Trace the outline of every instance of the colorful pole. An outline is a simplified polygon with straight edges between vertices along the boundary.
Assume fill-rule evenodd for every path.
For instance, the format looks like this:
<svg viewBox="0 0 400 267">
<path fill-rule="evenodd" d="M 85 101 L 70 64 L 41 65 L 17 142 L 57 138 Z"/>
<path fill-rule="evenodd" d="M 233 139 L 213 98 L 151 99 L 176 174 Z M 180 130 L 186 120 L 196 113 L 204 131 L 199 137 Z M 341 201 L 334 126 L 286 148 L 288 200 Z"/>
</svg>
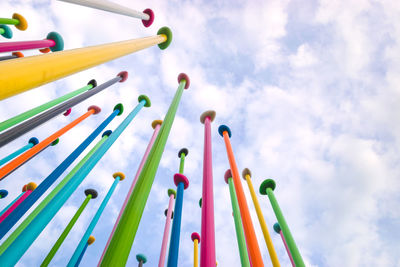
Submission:
<svg viewBox="0 0 400 267">
<path fill-rule="evenodd" d="M 194 267 L 198 267 L 199 266 L 198 261 L 199 261 L 198 258 L 198 245 L 200 242 L 200 235 L 198 233 L 194 232 L 193 232 L 191 236 L 191 238 L 194 243 L 194 261 L 193 265 Z"/>
<path fill-rule="evenodd" d="M 116 77 L 96 87 L 62 103 L 28 120 L 21 123 L 15 127 L 1 134 L 0 135 L 0 146 L 1 146 L 7 143 L 28 132 L 67 110 L 67 116 L 68 114 L 68 109 L 78 104 L 114 84 L 118 82 L 124 82 L 128 76 L 127 72 L 124 71 L 119 73 Z M 5 122 L 4 127 L 9 128 L 10 124 Z M 94 87 L 95 83 L 92 84 Z"/>
<path fill-rule="evenodd" d="M 232 172 L 232 176 L 234 184 L 240 210 L 247 246 L 249 252 L 250 260 L 252 267 L 264 266 L 262 259 L 260 250 L 257 241 L 254 228 L 252 223 L 243 188 L 241 183 L 239 174 L 237 166 L 235 160 L 232 148 L 230 141 L 231 133 L 230 128 L 224 125 L 220 125 L 218 130 L 219 134 L 223 136 L 227 152 L 227 154 L 230 166 Z"/>
<path fill-rule="evenodd" d="M 19 52 L 14 52 L 9 56 L 4 56 L 0 57 L 0 61 L 11 59 L 22 57 L 24 57 L 23 53 Z"/>
<path fill-rule="evenodd" d="M 24 152 L 28 150 L 34 146 L 39 143 L 39 140 L 35 137 L 33 137 L 29 139 L 28 144 L 19 149 L 7 156 L 0 160 L 0 166 L 13 159 Z"/>
<path fill-rule="evenodd" d="M 100 266 L 125 266 L 127 260 L 143 213 L 155 176 L 159 164 L 173 123 L 174 119 L 184 88 L 187 89 L 190 84 L 190 80 L 186 74 L 181 73 L 178 77 L 179 87 L 169 108 L 157 137 L 140 174 L 137 182 L 123 214 L 112 238 L 108 248 L 101 262 Z"/>
<path fill-rule="evenodd" d="M 85 192 L 86 197 L 77 211 L 62 233 L 50 251 L 47 255 L 43 262 L 41 263 L 41 267 L 48 266 L 51 261 L 61 245 L 67 236 L 78 219 L 87 205 L 91 199 L 95 199 L 98 195 L 97 191 L 93 189 L 87 189 L 83 192 Z"/>
<path fill-rule="evenodd" d="M 28 24 L 25 18 L 21 15 L 17 13 L 13 13 L 11 20 L 10 18 L 0 18 L 0 24 L 15 25 L 15 27 L 19 30 L 23 31 L 27 29 L 28 25 Z"/>
<path fill-rule="evenodd" d="M 6 265 L 14 265 L 18 260 L 26 251 L 55 215 L 58 211 L 98 162 L 116 140 L 126 128 L 141 109 L 144 106 L 149 107 L 151 104 L 149 98 L 144 95 L 139 96 L 139 103 L 135 108 L 124 120 L 96 151 L 71 178 L 69 182 L 64 186 L 64 190 L 60 191 L 36 217 L 32 221 L 29 225 L 28 229 L 25 228 L 5 250 L 0 256 L 0 261 Z"/>
<path fill-rule="evenodd" d="M 19 196 L 18 196 L 11 202 L 0 212 L 0 216 L 12 206 L 24 193 L 25 191 L 26 193 L 27 185 L 28 184 L 25 184 L 22 189 L 22 191 Z M 3 191 L 7 191 L 6 197 L 8 195 L 8 191 L 6 190 Z"/>
<path fill-rule="evenodd" d="M 271 179 L 266 179 L 261 183 L 259 190 L 260 194 L 267 195 L 269 199 L 274 212 L 284 236 L 296 267 L 306 267 L 300 253 L 297 247 L 293 237 L 287 224 L 282 212 L 273 192 L 276 187 L 275 181 Z"/>
<path fill-rule="evenodd" d="M 0 25 L 0 35 L 1 35 L 6 38 L 9 39 L 11 39 L 13 35 L 12 30 L 6 25 Z"/>
<path fill-rule="evenodd" d="M 0 199 L 1 199 L 5 198 L 8 194 L 8 191 L 4 189 L 1 189 L 0 192 Z"/>
<path fill-rule="evenodd" d="M 80 156 L 83 152 L 91 143 L 105 128 L 116 116 L 120 116 L 123 112 L 123 104 L 117 104 L 114 108 L 114 110 L 109 117 L 104 120 L 73 152 L 48 176 L 42 181 L 38 187 L 26 200 L 26 201 L 19 206 L 12 215 L 7 218 L 4 223 L 0 225 L 0 237 L 4 236 L 15 224 L 50 187 L 74 161 L 74 160 Z"/>
<path fill-rule="evenodd" d="M 138 267 L 142 267 L 145 262 L 146 264 L 147 260 L 147 259 L 145 255 L 143 254 L 138 254 L 136 255 L 136 259 L 137 259 L 139 263 Z"/>
<path fill-rule="evenodd" d="M 90 106 L 87 112 L 75 120 L 54 133 L 33 147 L 5 165 L 0 169 L 0 180 L 2 180 L 12 172 L 18 168 L 19 166 L 33 157 L 48 146 L 54 141 L 65 133 L 84 120 L 93 114 L 98 114 L 101 110 L 98 106 Z"/>
<path fill-rule="evenodd" d="M 274 229 L 276 233 L 280 235 L 283 242 L 286 250 L 290 259 L 291 263 L 293 267 L 296 267 L 295 262 L 294 264 L 293 258 L 288 247 L 287 242 L 286 242 L 280 227 L 278 222 L 273 225 L 273 229 Z"/>
<path fill-rule="evenodd" d="M 169 202 L 168 207 L 165 211 L 166 220 L 162 242 L 162 243 L 158 267 L 164 267 L 165 263 L 165 259 L 168 241 L 170 227 L 170 223 L 173 218 L 173 207 L 172 207 L 175 197 L 176 199 L 176 194 L 175 190 L 171 189 L 168 189 Z"/>
<path fill-rule="evenodd" d="M 175 217 L 173 221 L 171 235 L 170 243 L 169 252 L 167 263 L 167 267 L 178 267 L 179 244 L 180 238 L 181 220 L 182 216 L 183 198 L 184 189 L 187 189 L 189 185 L 188 179 L 182 174 L 178 173 L 174 175 L 174 182 L 177 187 L 177 195 L 174 209 L 174 213 Z"/>
<path fill-rule="evenodd" d="M 91 235 L 87 241 L 85 246 L 75 266 L 76 267 L 78 267 L 87 249 L 87 247 L 93 243 L 94 243 L 95 239 L 92 235 Z"/>
<path fill-rule="evenodd" d="M 224 177 L 225 181 L 229 186 L 230 195 L 231 199 L 231 203 L 232 207 L 235 226 L 236 235 L 237 239 L 239 252 L 241 263 L 242 266 L 246 267 L 250 267 L 250 263 L 248 254 L 248 250 L 246 246 L 246 242 L 243 229 L 242 222 L 240 216 L 240 212 L 238 202 L 235 191 L 231 170 L 229 168 L 225 173 Z"/>
<path fill-rule="evenodd" d="M 203 113 L 200 117 L 200 122 L 204 124 L 204 147 L 203 170 L 202 198 L 204 202 L 202 206 L 201 227 L 201 234 L 203 241 L 201 245 L 200 266 L 203 267 L 213 266 L 216 262 L 215 247 L 215 237 L 214 214 L 213 184 L 212 163 L 212 153 L 211 130 L 211 123 L 214 119 L 216 115 L 215 111 L 210 110 Z"/>
<path fill-rule="evenodd" d="M 145 162 L 151 149 L 152 148 L 157 135 L 158 135 L 162 122 L 162 120 L 154 120 L 152 123 L 152 127 L 154 130 L 153 134 L 147 147 L 134 178 L 128 193 L 125 198 L 123 205 L 120 210 L 119 214 L 116 221 L 114 225 L 111 233 L 109 237 L 106 245 L 104 249 L 101 257 L 99 262 L 101 261 L 104 256 L 104 254 L 108 247 L 112 237 L 118 224 L 127 204 L 128 201 L 131 196 L 132 193 L 135 186 L 140 173 L 141 172 Z"/>
<path fill-rule="evenodd" d="M 144 26 L 149 27 L 153 23 L 154 19 L 154 12 L 150 9 L 146 9 L 142 12 L 137 11 L 121 5 L 117 4 L 117 3 L 104 0 L 58 0 L 61 1 L 71 3 L 92 8 L 110 12 L 131 17 L 141 19 Z"/>
<path fill-rule="evenodd" d="M 274 267 L 279 267 L 280 265 L 276 252 L 274 247 L 263 215 L 252 183 L 251 178 L 251 174 L 250 169 L 246 168 L 242 171 L 242 177 L 246 180 L 253 202 L 257 215 L 263 234 L 268 250 L 272 263 Z"/>
<path fill-rule="evenodd" d="M 57 52 L 22 58 L 18 60 L 14 60 L 7 62 L 0 62 L 0 83 L 3 89 L 0 92 L 0 100 L 7 98 L 44 84 L 54 81 L 72 74 L 95 66 L 120 57 L 140 50 L 157 44 L 162 49 L 167 48 L 172 40 L 172 33 L 167 27 L 163 27 L 158 32 L 156 36 L 119 42 Z"/>
<path fill-rule="evenodd" d="M 78 262 L 80 256 L 85 246 L 90 235 L 93 231 L 102 214 L 116 187 L 119 181 L 121 181 L 125 179 L 125 175 L 121 172 L 117 172 L 112 175 L 115 179 L 107 194 L 103 200 L 92 220 L 89 225 L 86 231 L 78 245 L 67 266 L 72 267 L 76 266 Z"/>
<path fill-rule="evenodd" d="M 0 123 L 0 131 L 3 131 L 9 128 L 30 118 L 40 113 L 61 103 L 73 97 L 91 89 L 97 86 L 97 82 L 93 79 L 85 86 L 81 88 L 71 92 L 65 95 L 53 100 L 20 114 Z"/>
<path fill-rule="evenodd" d="M 0 43 L 0 53 L 6 52 L 10 52 L 22 50 L 39 49 L 46 48 L 50 48 L 50 50 L 54 52 L 58 51 L 62 51 L 64 48 L 64 42 L 61 36 L 61 35 L 56 32 L 50 32 L 44 40 L 25 41 L 13 42 Z"/>
</svg>

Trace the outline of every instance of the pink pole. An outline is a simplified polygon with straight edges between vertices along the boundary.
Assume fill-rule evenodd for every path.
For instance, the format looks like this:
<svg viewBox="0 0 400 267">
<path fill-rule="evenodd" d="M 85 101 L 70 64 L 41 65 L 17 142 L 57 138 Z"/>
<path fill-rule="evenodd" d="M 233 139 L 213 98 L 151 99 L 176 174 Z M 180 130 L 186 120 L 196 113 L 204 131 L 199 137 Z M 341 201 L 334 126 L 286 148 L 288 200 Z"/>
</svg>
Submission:
<svg viewBox="0 0 400 267">
<path fill-rule="evenodd" d="M 216 114 L 215 111 L 206 111 L 201 115 L 200 120 L 205 125 L 204 149 L 203 172 L 202 205 L 201 237 L 202 237 L 200 256 L 200 267 L 207 267 L 216 266 L 215 245 L 214 211 L 213 190 L 212 160 L 211 130 L 211 123 L 214 119 Z"/>
<path fill-rule="evenodd" d="M 146 161 L 152 147 L 160 129 L 161 128 L 162 120 L 155 120 L 152 122 L 152 126 L 154 130 L 153 134 L 149 143 L 147 147 L 144 155 L 141 161 L 129 191 L 126 197 L 122 207 L 113 228 L 106 245 L 104 249 L 101 257 L 99 261 L 98 266 L 99 266 L 109 245 L 109 244 L 118 224 L 132 193 L 138 178 Z"/>
<path fill-rule="evenodd" d="M 293 267 L 295 267 L 295 264 L 291 254 L 288 247 L 285 239 L 281 230 L 279 233 L 281 237 L 285 247 L 288 254 Z"/>
<path fill-rule="evenodd" d="M 168 192 L 170 197 L 169 199 L 169 203 L 167 211 L 166 220 L 163 237 L 161 249 L 159 262 L 158 267 L 164 267 L 165 261 L 166 252 L 168 243 L 168 240 L 170 225 L 172 217 L 173 201 L 175 197 L 176 193 L 174 194 L 175 190 L 170 189 Z"/>
<path fill-rule="evenodd" d="M 0 52 L 7 52 L 18 51 L 23 50 L 38 49 L 55 46 L 55 41 L 51 40 L 39 40 L 35 41 L 28 41 L 10 42 L 0 43 Z"/>
</svg>

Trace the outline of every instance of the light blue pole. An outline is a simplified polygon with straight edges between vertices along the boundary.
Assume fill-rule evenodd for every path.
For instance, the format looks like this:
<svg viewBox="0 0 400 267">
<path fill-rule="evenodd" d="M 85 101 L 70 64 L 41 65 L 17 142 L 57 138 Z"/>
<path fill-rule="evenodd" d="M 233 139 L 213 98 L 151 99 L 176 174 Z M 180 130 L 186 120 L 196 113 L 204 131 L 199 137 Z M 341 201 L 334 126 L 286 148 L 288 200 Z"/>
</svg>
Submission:
<svg viewBox="0 0 400 267">
<path fill-rule="evenodd" d="M 84 255 L 89 244 L 87 243 L 89 242 L 86 242 L 82 251 L 81 254 L 80 254 L 78 259 L 74 267 L 78 267 Z"/>
<path fill-rule="evenodd" d="M 21 194 L 10 203 L 0 212 L 0 216 L 6 211 L 7 211 L 9 207 L 15 203 L 24 193 L 23 191 Z"/>
<path fill-rule="evenodd" d="M 29 138 L 28 144 L 19 149 L 7 156 L 2 159 L 0 159 L 0 166 L 4 164 L 18 156 L 24 152 L 28 150 L 34 146 L 35 145 L 39 143 L 38 139 L 34 137 L 33 136 L 30 140 Z"/>
<path fill-rule="evenodd" d="M 167 267 L 176 267 L 178 266 L 179 244 L 180 239 L 181 221 L 182 214 L 183 198 L 184 186 L 183 182 L 178 183 L 177 191 L 177 195 L 174 210 L 174 216 L 171 234 L 170 243 L 169 254 L 168 256 Z"/>
<path fill-rule="evenodd" d="M 9 246 L 0 256 L 1 267 L 14 266 L 43 230 L 67 200 L 97 163 L 100 159 L 116 140 L 129 124 L 141 109 L 144 106 L 149 107 L 151 104 L 147 96 L 143 95 L 139 96 L 139 103 L 99 148 L 91 158 L 83 165 L 63 188 L 33 220 Z"/>
<path fill-rule="evenodd" d="M 115 189 L 117 185 L 121 178 L 120 176 L 117 176 L 107 194 L 103 200 L 100 206 L 92 220 L 81 240 L 76 249 L 69 262 L 67 266 L 71 267 L 79 265 L 83 251 L 86 249 L 87 245 L 87 241 L 94 229 L 99 219 Z"/>
</svg>

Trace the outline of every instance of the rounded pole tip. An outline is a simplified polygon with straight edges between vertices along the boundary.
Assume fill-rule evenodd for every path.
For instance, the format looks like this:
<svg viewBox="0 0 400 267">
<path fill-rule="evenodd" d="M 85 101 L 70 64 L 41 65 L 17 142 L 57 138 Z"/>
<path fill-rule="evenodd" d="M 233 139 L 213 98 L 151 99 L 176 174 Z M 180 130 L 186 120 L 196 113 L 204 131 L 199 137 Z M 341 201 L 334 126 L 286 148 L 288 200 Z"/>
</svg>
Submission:
<svg viewBox="0 0 400 267">
<path fill-rule="evenodd" d="M 14 13 L 12 16 L 12 18 L 17 20 L 20 22 L 16 25 L 15 26 L 16 28 L 22 31 L 24 31 L 28 28 L 28 24 L 25 18 L 21 15 L 17 13 Z"/>
<path fill-rule="evenodd" d="M 151 125 L 153 129 L 155 129 L 157 125 L 162 125 L 163 121 L 164 120 L 154 120 Z"/>
<path fill-rule="evenodd" d="M 211 122 L 213 122 L 215 118 L 216 114 L 217 113 L 213 110 L 209 110 L 204 112 L 203 112 L 200 117 L 200 122 L 204 124 L 205 123 L 205 119 L 208 117 L 210 118 Z"/>
<path fill-rule="evenodd" d="M 273 226 L 274 231 L 279 234 L 281 230 L 280 226 L 278 222 L 276 222 Z"/>
<path fill-rule="evenodd" d="M 120 181 L 124 180 L 125 178 L 125 174 L 121 172 L 116 172 L 112 175 L 114 178 L 114 179 L 118 177 L 120 177 Z"/>
<path fill-rule="evenodd" d="M 0 193 L 1 198 L 5 198 L 8 194 L 8 191 L 4 189 L 2 189 L 1 188 Z"/>
<path fill-rule="evenodd" d="M 246 179 L 246 175 L 249 175 L 251 177 L 252 176 L 251 172 L 248 168 L 244 168 L 246 169 L 243 169 L 242 173 L 242 177 L 245 181 Z"/>
<path fill-rule="evenodd" d="M 231 138 L 231 131 L 229 127 L 225 125 L 220 125 L 218 129 L 219 134 L 223 137 L 223 134 L 225 131 L 229 133 L 228 134 L 229 138 Z"/>
<path fill-rule="evenodd" d="M 270 179 L 267 179 L 263 181 L 260 186 L 259 190 L 260 194 L 265 195 L 267 195 L 267 190 L 269 187 L 272 191 L 276 188 L 276 184 L 274 180 Z"/>
<path fill-rule="evenodd" d="M 60 139 L 58 138 L 54 140 L 51 144 L 51 146 L 54 146 L 58 144 Z"/>
<path fill-rule="evenodd" d="M 34 144 L 33 145 L 33 146 L 37 145 L 39 142 L 39 140 L 35 137 L 33 137 L 29 139 L 28 143 Z"/>
<path fill-rule="evenodd" d="M 198 240 L 198 243 L 200 243 L 200 236 L 197 232 L 193 232 L 191 235 L 191 239 L 194 243 L 195 240 Z"/>
<path fill-rule="evenodd" d="M 26 192 L 27 188 L 27 184 L 25 184 L 22 188 L 22 192 Z"/>
<path fill-rule="evenodd" d="M 88 111 L 92 109 L 94 110 L 94 113 L 92 114 L 97 114 L 101 112 L 101 108 L 95 105 L 92 105 L 88 107 Z"/>
<path fill-rule="evenodd" d="M 102 137 L 106 136 L 110 136 L 112 133 L 112 131 L 110 130 L 105 130 L 107 131 L 103 132 Z"/>
<path fill-rule="evenodd" d="M 148 262 L 147 261 L 147 259 L 145 255 L 143 254 L 138 254 L 137 253 L 136 258 L 139 262 L 142 261 L 144 263 Z"/>
<path fill-rule="evenodd" d="M 173 189 L 168 189 L 168 191 L 167 192 L 169 197 L 172 195 L 174 195 L 174 200 L 176 197 L 176 191 Z"/>
<path fill-rule="evenodd" d="M 164 214 L 166 217 L 167 215 L 168 209 L 165 209 Z M 173 215 L 174 213 L 172 210 L 171 215 L 171 219 L 173 219 Z"/>
<path fill-rule="evenodd" d="M 181 181 L 184 185 L 184 189 L 187 189 L 189 185 L 189 181 L 185 175 L 178 173 L 177 172 L 174 176 L 174 182 L 177 187 Z"/>
<path fill-rule="evenodd" d="M 0 25 L 0 29 L 1 27 L 4 31 L 1 35 L 6 38 L 9 39 L 11 39 L 13 35 L 12 30 L 6 25 Z"/>
<path fill-rule="evenodd" d="M 70 108 L 64 112 L 63 115 L 66 116 L 70 115 L 70 114 L 72 110 L 72 108 Z"/>
<path fill-rule="evenodd" d="M 86 189 L 84 192 L 86 196 L 90 195 L 92 196 L 92 200 L 93 199 L 97 198 L 98 194 L 96 190 L 94 189 Z"/>
<path fill-rule="evenodd" d="M 146 27 L 147 27 L 151 26 L 154 21 L 154 12 L 150 9 L 148 8 L 143 11 L 143 13 L 144 13 L 148 15 L 149 15 L 149 19 L 147 20 L 142 20 L 143 25 Z"/>
<path fill-rule="evenodd" d="M 224 179 L 227 184 L 229 184 L 228 179 L 231 178 L 232 178 L 232 174 L 231 169 L 229 169 L 225 172 L 224 177 Z"/>
<path fill-rule="evenodd" d="M 33 182 L 29 182 L 31 183 L 28 183 L 26 189 L 32 191 L 36 189 L 37 188 L 37 184 Z"/>
<path fill-rule="evenodd" d="M 188 75 L 184 73 L 180 73 L 178 76 L 178 83 L 180 84 L 182 80 L 185 80 L 186 81 L 184 89 L 188 89 L 190 85 L 190 80 Z"/>
<path fill-rule="evenodd" d="M 140 101 L 145 100 L 145 105 L 143 106 L 148 107 L 152 106 L 151 105 L 151 102 L 148 96 L 144 95 L 140 95 L 138 98 L 138 102 L 142 102 Z"/>
<path fill-rule="evenodd" d="M 200 198 L 199 201 L 199 207 L 202 208 L 202 198 Z"/>
<path fill-rule="evenodd" d="M 17 58 L 24 57 L 24 54 L 21 52 L 17 52 L 19 51 L 15 52 L 12 52 L 12 55 L 19 57 Z"/>
<path fill-rule="evenodd" d="M 122 115 L 124 110 L 123 104 L 121 103 L 117 103 L 119 104 L 115 105 L 113 111 L 117 110 L 118 108 L 119 112 L 117 115 L 118 116 Z"/>
<path fill-rule="evenodd" d="M 158 30 L 157 35 L 161 35 L 161 34 L 165 35 L 167 40 L 159 44 L 158 43 L 158 47 L 162 50 L 166 49 L 170 44 L 172 40 L 172 35 L 173 37 L 171 30 L 167 27 L 163 27 Z"/>
<path fill-rule="evenodd" d="M 50 46 L 50 50 L 53 52 L 62 51 L 64 50 L 64 42 L 62 37 L 59 33 L 55 32 L 51 32 L 47 35 L 46 39 L 51 40 L 53 40 L 55 43 L 55 45 L 51 47 Z"/>
<path fill-rule="evenodd" d="M 89 81 L 87 85 L 92 85 L 92 88 L 91 89 L 95 88 L 97 85 L 97 81 L 94 79 L 93 79 Z"/>
<path fill-rule="evenodd" d="M 90 235 L 87 242 L 89 246 L 90 245 L 93 244 L 95 241 L 95 237 L 91 235 Z"/>
<path fill-rule="evenodd" d="M 189 151 L 188 150 L 187 148 L 182 148 L 178 153 L 178 157 L 181 158 L 182 153 L 185 154 L 185 158 L 187 156 Z"/>
<path fill-rule="evenodd" d="M 121 79 L 119 82 L 121 82 L 121 83 L 126 81 L 128 78 L 128 72 L 126 71 L 122 71 L 118 73 L 117 76 L 122 78 Z"/>
</svg>

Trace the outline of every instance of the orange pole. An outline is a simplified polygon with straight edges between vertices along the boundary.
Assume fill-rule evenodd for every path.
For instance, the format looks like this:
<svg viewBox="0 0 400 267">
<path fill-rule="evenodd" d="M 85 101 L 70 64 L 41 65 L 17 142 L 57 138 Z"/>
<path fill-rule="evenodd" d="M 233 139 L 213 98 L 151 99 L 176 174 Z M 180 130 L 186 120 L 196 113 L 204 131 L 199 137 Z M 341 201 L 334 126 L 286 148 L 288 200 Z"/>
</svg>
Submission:
<svg viewBox="0 0 400 267">
<path fill-rule="evenodd" d="M 0 169 L 0 180 L 2 180 L 9 174 L 19 167 L 22 164 L 27 161 L 49 145 L 55 140 L 75 126 L 93 114 L 96 114 L 100 112 L 100 108 L 96 106 L 90 106 L 87 112 L 80 117 L 76 119 L 72 122 L 51 135 L 27 151 L 5 165 Z"/>
<path fill-rule="evenodd" d="M 232 148 L 229 137 L 230 137 L 230 133 L 228 133 L 229 128 L 226 126 L 220 126 L 219 130 L 222 133 L 226 147 L 227 153 L 235 189 L 238 201 L 244 232 L 251 263 L 252 267 L 264 266 L 261 254 L 252 222 L 241 182 L 239 172 L 235 160 Z"/>
</svg>

